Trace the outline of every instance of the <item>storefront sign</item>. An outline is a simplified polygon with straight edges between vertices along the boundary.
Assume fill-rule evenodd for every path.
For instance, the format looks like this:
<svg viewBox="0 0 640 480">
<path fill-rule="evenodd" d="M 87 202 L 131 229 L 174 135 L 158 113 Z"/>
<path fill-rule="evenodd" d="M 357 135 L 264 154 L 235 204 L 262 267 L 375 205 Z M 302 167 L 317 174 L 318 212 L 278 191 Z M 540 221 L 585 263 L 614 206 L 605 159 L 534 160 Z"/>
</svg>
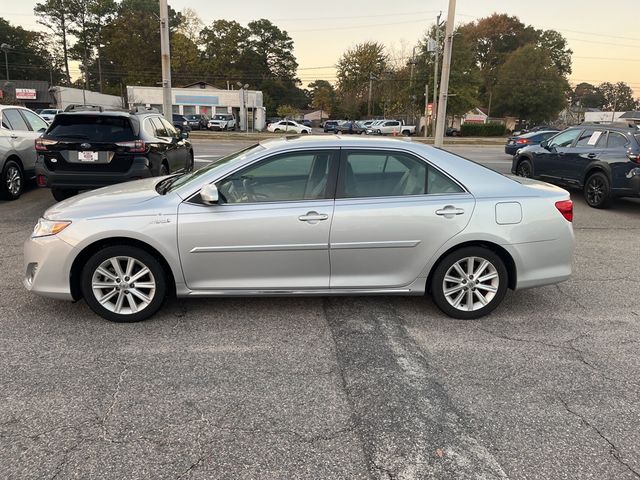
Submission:
<svg viewBox="0 0 640 480">
<path fill-rule="evenodd" d="M 219 96 L 199 95 L 175 95 L 175 103 L 185 105 L 219 105 Z"/>
<path fill-rule="evenodd" d="M 37 94 L 36 89 L 19 88 L 15 88 L 15 92 L 16 99 L 29 100 L 36 100 L 37 96 Z"/>
</svg>

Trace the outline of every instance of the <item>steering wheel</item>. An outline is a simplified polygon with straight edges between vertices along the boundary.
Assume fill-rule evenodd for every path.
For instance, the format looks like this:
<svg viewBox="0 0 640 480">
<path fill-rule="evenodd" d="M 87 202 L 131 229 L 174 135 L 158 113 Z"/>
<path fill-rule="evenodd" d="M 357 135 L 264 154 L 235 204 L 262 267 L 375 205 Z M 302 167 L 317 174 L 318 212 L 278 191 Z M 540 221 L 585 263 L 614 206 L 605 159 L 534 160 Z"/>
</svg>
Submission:
<svg viewBox="0 0 640 480">
<path fill-rule="evenodd" d="M 248 176 L 242 176 L 242 184 L 248 198 L 250 202 L 254 202 L 268 200 L 268 196 L 264 194 L 255 192 L 251 183 L 254 177 Z"/>
</svg>

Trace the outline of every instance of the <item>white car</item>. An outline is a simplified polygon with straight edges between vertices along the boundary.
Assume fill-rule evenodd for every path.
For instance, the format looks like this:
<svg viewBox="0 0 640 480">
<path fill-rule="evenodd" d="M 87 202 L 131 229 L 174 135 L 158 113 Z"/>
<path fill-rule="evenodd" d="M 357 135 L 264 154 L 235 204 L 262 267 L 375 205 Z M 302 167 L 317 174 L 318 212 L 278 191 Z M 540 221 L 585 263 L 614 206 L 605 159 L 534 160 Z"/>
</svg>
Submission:
<svg viewBox="0 0 640 480">
<path fill-rule="evenodd" d="M 284 132 L 288 132 L 300 134 L 308 134 L 312 133 L 312 129 L 296 122 L 292 120 L 283 120 L 270 124 L 267 128 L 268 131 L 277 133 Z"/>
<path fill-rule="evenodd" d="M 56 109 L 45 109 L 40 112 L 40 116 L 49 124 L 51 124 L 56 114 L 57 114 L 63 111 L 64 110 Z"/>
<path fill-rule="evenodd" d="M 236 130 L 236 122 L 235 117 L 231 114 L 216 114 L 209 120 L 208 125 L 208 130 L 218 130 L 222 131 L 229 130 Z"/>
</svg>

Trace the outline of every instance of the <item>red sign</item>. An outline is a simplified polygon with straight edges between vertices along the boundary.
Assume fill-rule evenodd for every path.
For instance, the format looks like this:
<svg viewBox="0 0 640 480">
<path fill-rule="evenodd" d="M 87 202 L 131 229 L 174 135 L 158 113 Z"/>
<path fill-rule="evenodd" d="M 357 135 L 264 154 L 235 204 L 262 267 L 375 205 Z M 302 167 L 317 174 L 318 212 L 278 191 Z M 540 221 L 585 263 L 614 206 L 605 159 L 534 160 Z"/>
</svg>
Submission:
<svg viewBox="0 0 640 480">
<path fill-rule="evenodd" d="M 36 100 L 37 96 L 37 94 L 36 89 L 18 88 L 15 89 L 16 95 L 15 93 L 16 99 L 31 100 Z"/>
</svg>

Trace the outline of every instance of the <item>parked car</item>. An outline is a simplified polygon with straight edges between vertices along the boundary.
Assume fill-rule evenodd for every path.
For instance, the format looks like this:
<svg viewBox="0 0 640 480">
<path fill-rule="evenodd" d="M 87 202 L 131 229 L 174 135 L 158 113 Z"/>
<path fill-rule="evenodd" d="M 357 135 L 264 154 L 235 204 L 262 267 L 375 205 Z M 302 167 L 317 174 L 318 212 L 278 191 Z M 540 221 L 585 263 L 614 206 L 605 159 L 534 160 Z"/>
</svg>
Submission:
<svg viewBox="0 0 640 480">
<path fill-rule="evenodd" d="M 190 171 L 194 164 L 193 149 L 186 132 L 180 133 L 156 111 L 141 110 L 129 112 L 119 111 L 59 113 L 42 137 L 36 140 L 35 147 L 38 153 L 35 169 L 38 186 L 50 188 L 55 199 L 60 201 L 77 194 L 79 190 L 85 190 L 137 179 L 167 175 L 171 173 Z"/>
<path fill-rule="evenodd" d="M 355 121 L 347 121 L 337 126 L 333 133 L 350 134 L 362 134 L 366 133 L 366 128 L 364 128 Z"/>
<path fill-rule="evenodd" d="M 59 113 L 63 111 L 64 110 L 56 109 L 42 109 L 39 115 L 49 124 L 53 121 L 54 117 Z"/>
<path fill-rule="evenodd" d="M 382 122 L 377 124 L 372 124 L 367 130 L 367 134 L 384 135 L 397 135 L 410 136 L 415 133 L 415 126 L 402 125 L 401 121 L 393 120 L 386 120 Z"/>
<path fill-rule="evenodd" d="M 0 198 L 7 200 L 16 200 L 23 192 L 26 180 L 33 178 L 36 158 L 36 152 L 34 146 L 35 140 L 46 130 L 48 125 L 45 120 L 29 109 L 17 106 L 0 105 Z"/>
<path fill-rule="evenodd" d="M 462 136 L 462 135 L 459 129 L 452 127 L 447 127 L 445 131 L 445 136 L 456 137 Z"/>
<path fill-rule="evenodd" d="M 189 126 L 189 122 L 186 117 L 179 114 L 174 113 L 172 116 L 172 123 L 174 127 L 179 133 L 183 132 L 191 132 L 191 127 Z"/>
<path fill-rule="evenodd" d="M 189 127 L 193 130 L 204 130 L 208 128 L 209 117 L 204 114 L 193 114 L 185 116 L 188 122 Z"/>
<path fill-rule="evenodd" d="M 557 132 L 561 130 L 558 128 L 546 125 L 540 125 L 530 128 L 522 128 L 513 132 L 512 135 L 515 136 L 520 136 L 529 133 L 537 132 L 542 131 L 555 131 Z"/>
<path fill-rule="evenodd" d="M 215 114 L 213 118 L 209 120 L 208 125 L 209 130 L 218 130 L 222 131 L 227 130 L 235 130 L 237 127 L 237 123 L 235 118 L 233 114 Z"/>
<path fill-rule="evenodd" d="M 338 128 L 339 124 L 340 123 L 336 120 L 326 120 L 323 125 L 323 129 L 324 133 L 333 132 Z"/>
<path fill-rule="evenodd" d="M 515 155 L 518 150 L 526 146 L 538 145 L 543 141 L 548 139 L 557 134 L 558 130 L 550 131 L 542 131 L 532 132 L 518 136 L 512 136 L 508 138 L 505 147 L 505 153 L 511 155 Z"/>
<path fill-rule="evenodd" d="M 309 120 L 305 120 L 307 119 L 303 120 L 302 120 L 301 124 L 307 127 L 312 128 L 312 122 Z"/>
<path fill-rule="evenodd" d="M 125 322 L 144 320 L 159 310 L 167 296 L 175 291 L 178 297 L 264 295 L 422 295 L 429 291 L 437 306 L 450 317 L 476 319 L 493 311 L 501 302 L 508 288 L 516 290 L 561 282 L 570 277 L 574 245 L 572 203 L 566 190 L 529 179 L 515 180 L 453 154 L 423 144 L 361 137 L 310 136 L 263 142 L 230 155 L 194 173 L 142 180 L 79 195 L 47 209 L 24 246 L 24 286 L 33 293 L 68 300 L 84 299 L 92 310 L 110 321 Z"/>
<path fill-rule="evenodd" d="M 536 178 L 560 185 L 582 189 L 587 205 L 596 208 L 607 208 L 615 197 L 640 197 L 640 131 L 637 126 L 617 123 L 611 124 L 583 125 L 570 128 L 559 133 L 540 144 L 520 149 L 513 160 L 511 172 L 523 177 Z"/>
<path fill-rule="evenodd" d="M 312 129 L 296 122 L 292 120 L 284 120 L 270 124 L 267 128 L 268 131 L 278 133 L 282 132 L 287 133 L 308 134 L 312 133 Z"/>
</svg>

